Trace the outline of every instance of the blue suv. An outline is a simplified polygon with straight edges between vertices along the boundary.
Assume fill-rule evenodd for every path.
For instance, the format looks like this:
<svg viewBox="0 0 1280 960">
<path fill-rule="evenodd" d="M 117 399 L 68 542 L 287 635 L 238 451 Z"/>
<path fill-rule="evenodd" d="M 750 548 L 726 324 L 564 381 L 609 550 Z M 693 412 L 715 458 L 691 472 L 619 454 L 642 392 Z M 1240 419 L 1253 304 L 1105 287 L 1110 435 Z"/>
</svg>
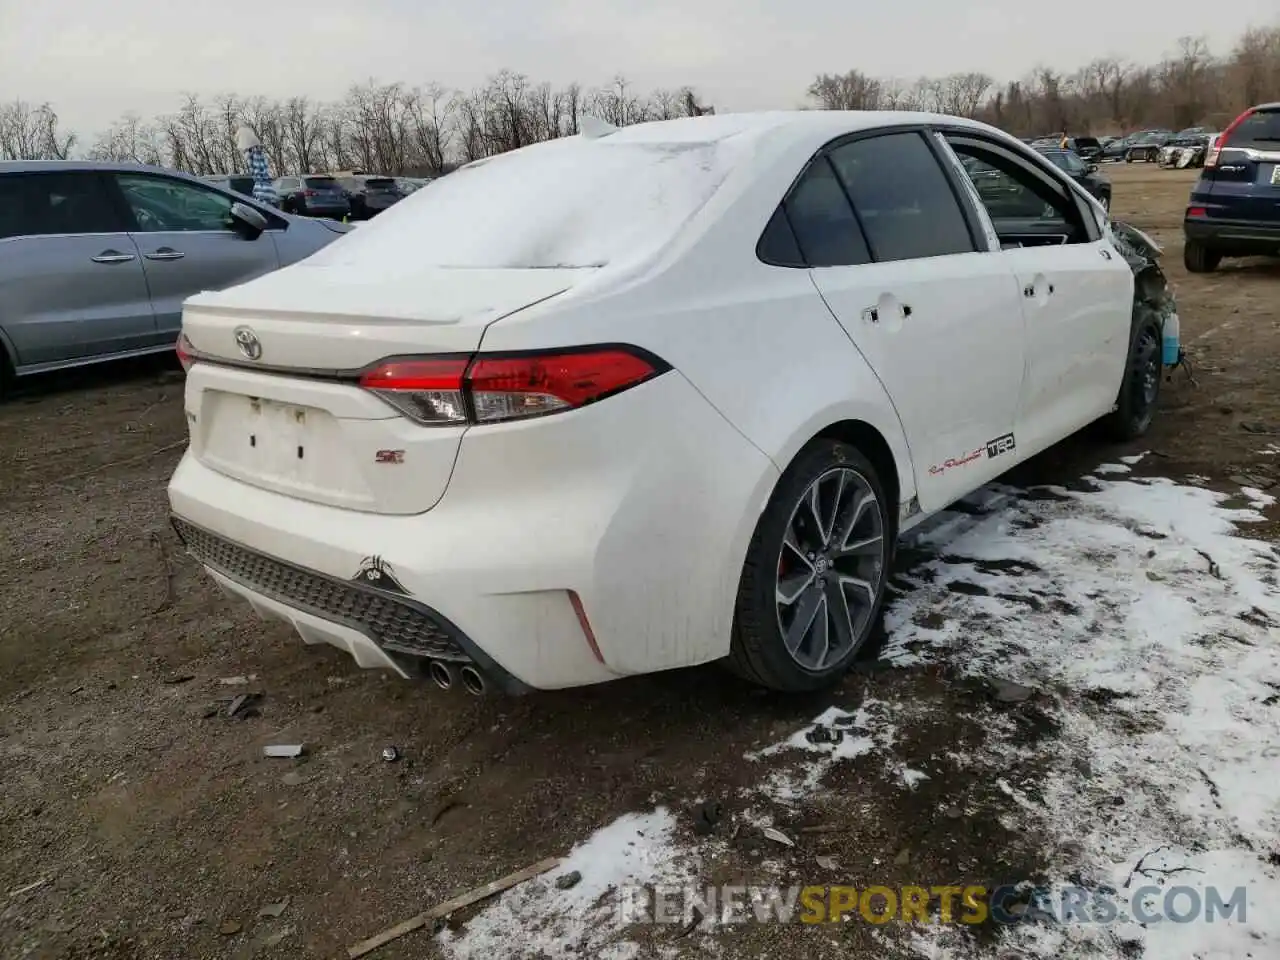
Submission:
<svg viewBox="0 0 1280 960">
<path fill-rule="evenodd" d="M 1201 273 L 1214 271 L 1224 257 L 1280 256 L 1280 102 L 1251 107 L 1233 122 L 1208 151 L 1200 178 L 1193 189 L 1184 219 L 1184 263 L 1189 272 Z"/>
</svg>

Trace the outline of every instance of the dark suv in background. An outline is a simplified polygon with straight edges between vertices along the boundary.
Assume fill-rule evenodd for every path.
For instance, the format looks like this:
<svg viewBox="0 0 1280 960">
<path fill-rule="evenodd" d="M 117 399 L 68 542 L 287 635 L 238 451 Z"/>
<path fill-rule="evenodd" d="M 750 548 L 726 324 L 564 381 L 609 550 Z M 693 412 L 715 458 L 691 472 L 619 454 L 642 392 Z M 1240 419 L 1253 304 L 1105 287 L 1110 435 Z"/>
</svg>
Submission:
<svg viewBox="0 0 1280 960">
<path fill-rule="evenodd" d="M 1109 180 L 1099 175 L 1097 162 L 1089 162 L 1072 151 L 1059 148 L 1035 148 L 1044 156 L 1093 196 L 1109 211 L 1111 206 L 1112 186 Z"/>
<path fill-rule="evenodd" d="M 338 175 L 337 180 L 349 199 L 352 220 L 367 220 L 386 209 L 403 198 L 404 194 L 393 177 L 358 174 L 348 176 Z"/>
<path fill-rule="evenodd" d="M 1280 102 L 1253 106 L 1229 125 L 1206 156 L 1201 176 L 1194 186 L 1184 219 L 1184 262 L 1190 272 L 1209 272 L 1217 268 L 1223 257 L 1280 256 Z"/>
<path fill-rule="evenodd" d="M 345 219 L 351 212 L 351 205 L 345 192 L 337 180 L 329 175 L 282 176 L 275 183 L 275 189 L 280 199 L 281 208 L 286 212 L 307 216 Z"/>
</svg>

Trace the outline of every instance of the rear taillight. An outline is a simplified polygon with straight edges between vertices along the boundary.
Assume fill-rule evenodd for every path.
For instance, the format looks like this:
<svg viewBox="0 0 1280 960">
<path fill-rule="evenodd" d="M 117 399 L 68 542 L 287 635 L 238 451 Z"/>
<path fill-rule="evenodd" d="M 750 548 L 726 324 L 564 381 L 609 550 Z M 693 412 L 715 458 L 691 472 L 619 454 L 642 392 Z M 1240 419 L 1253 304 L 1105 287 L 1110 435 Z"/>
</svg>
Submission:
<svg viewBox="0 0 1280 960">
<path fill-rule="evenodd" d="M 1254 113 L 1254 108 L 1249 108 L 1243 112 L 1225 128 L 1212 147 L 1207 153 L 1204 163 L 1205 169 L 1211 169 L 1217 166 L 1222 149 L 1227 145 L 1228 140 L 1232 133 Z"/>
<path fill-rule="evenodd" d="M 1207 209 L 1203 207 L 1192 206 L 1187 208 L 1186 213 L 1186 217 L 1206 217 L 1208 213 Z"/>
<path fill-rule="evenodd" d="M 307 197 L 313 197 L 317 195 L 316 191 L 311 189 L 307 189 L 303 191 L 303 195 Z"/>
<path fill-rule="evenodd" d="M 556 351 L 390 359 L 365 372 L 358 382 L 407 416 L 425 425 L 456 425 L 470 423 L 492 423 L 576 409 L 639 384 L 670 369 L 663 361 L 635 347 L 609 346 Z"/>
<path fill-rule="evenodd" d="M 180 334 L 175 344 L 175 351 L 179 361 L 185 371 L 189 371 L 195 360 L 195 352 L 193 346 L 184 332 Z"/>
</svg>

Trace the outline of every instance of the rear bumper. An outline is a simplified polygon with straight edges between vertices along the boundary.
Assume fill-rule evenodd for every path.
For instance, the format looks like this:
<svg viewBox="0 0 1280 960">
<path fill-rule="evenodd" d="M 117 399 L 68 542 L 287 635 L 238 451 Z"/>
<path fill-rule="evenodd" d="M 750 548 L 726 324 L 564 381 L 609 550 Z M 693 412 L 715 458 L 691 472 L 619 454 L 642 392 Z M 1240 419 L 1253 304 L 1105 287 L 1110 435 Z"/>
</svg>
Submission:
<svg viewBox="0 0 1280 960">
<path fill-rule="evenodd" d="M 1184 235 L 1188 239 L 1230 250 L 1239 250 L 1241 255 L 1257 254 L 1264 255 L 1280 252 L 1280 221 L 1271 222 L 1249 221 L 1197 217 L 1184 219 Z"/>
<path fill-rule="evenodd" d="M 169 484 L 170 505 L 194 555 L 229 589 L 254 603 L 260 612 L 290 620 L 305 641 L 330 643 L 350 652 L 360 664 L 407 672 L 413 655 L 471 661 L 498 687 L 548 689 L 575 686 L 719 659 L 728 653 L 734 604 L 748 541 L 779 473 L 770 461 L 725 421 L 675 370 L 631 390 L 575 412 L 472 429 L 464 437 L 447 491 L 434 508 L 417 515 L 376 514 L 312 503 L 259 488 L 213 471 L 188 450 Z"/>
</svg>

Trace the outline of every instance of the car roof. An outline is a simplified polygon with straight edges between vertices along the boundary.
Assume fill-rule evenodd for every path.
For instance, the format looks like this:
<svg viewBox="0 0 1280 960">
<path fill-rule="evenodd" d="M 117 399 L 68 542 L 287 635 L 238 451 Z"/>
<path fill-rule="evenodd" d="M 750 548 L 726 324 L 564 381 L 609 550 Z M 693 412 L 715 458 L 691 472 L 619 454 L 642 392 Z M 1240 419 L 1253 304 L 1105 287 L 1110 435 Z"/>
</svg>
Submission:
<svg viewBox="0 0 1280 960">
<path fill-rule="evenodd" d="M 193 180 L 199 182 L 201 178 L 173 169 L 136 163 L 115 161 L 71 160 L 2 160 L 0 164 L 0 174 L 48 172 L 98 172 L 153 173 Z"/>
</svg>

